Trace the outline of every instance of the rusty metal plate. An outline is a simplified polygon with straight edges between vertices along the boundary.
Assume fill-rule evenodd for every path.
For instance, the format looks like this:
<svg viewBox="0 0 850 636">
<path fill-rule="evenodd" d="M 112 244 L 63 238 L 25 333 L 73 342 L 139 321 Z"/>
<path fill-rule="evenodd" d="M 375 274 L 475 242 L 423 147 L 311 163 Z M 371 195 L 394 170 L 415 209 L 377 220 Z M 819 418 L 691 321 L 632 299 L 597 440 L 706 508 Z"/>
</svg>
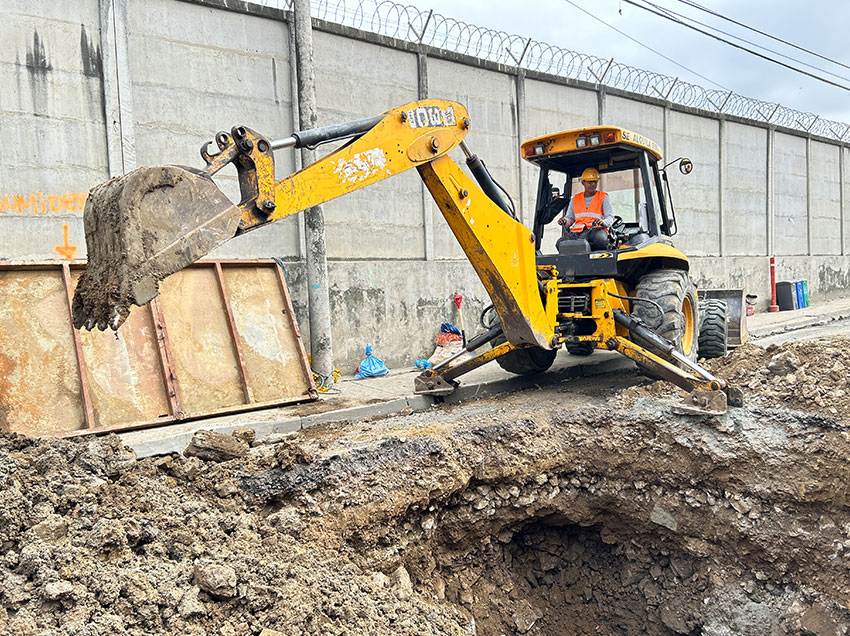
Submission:
<svg viewBox="0 0 850 636">
<path fill-rule="evenodd" d="M 31 271 L 0 270 L 0 430 L 18 432 L 30 435 L 50 435 L 86 428 L 85 418 L 66 291 L 61 268 L 51 270 Z"/>
<path fill-rule="evenodd" d="M 160 418 L 170 418 L 171 414 L 162 373 L 158 346 L 151 313 L 143 308 L 132 312 L 119 331 L 79 331 L 80 335 L 86 376 L 93 411 L 95 428 L 111 427 L 142 422 L 150 422 Z M 74 286 L 79 279 L 81 272 L 75 270 L 71 275 Z"/>
<path fill-rule="evenodd" d="M 165 280 L 162 296 L 145 308 L 135 308 L 119 332 L 76 332 L 71 325 L 70 299 L 81 272 L 79 266 L 54 263 L 0 264 L 0 429 L 38 436 L 67 435 L 134 428 L 276 404 L 315 399 L 316 395 L 282 274 L 272 261 L 212 261 L 198 264 Z"/>
<path fill-rule="evenodd" d="M 304 366 L 294 319 L 290 314 L 283 296 L 275 265 L 265 267 L 228 265 L 223 268 L 223 275 L 244 362 L 247 381 L 257 402 L 267 402 L 296 399 L 307 397 L 311 388 Z"/>
<path fill-rule="evenodd" d="M 183 412 L 187 415 L 197 415 L 245 403 L 237 362 L 227 322 L 226 312 L 213 266 L 204 265 L 187 269 L 163 281 L 159 300 L 167 326 L 174 369 L 180 383 L 180 396 Z"/>
</svg>

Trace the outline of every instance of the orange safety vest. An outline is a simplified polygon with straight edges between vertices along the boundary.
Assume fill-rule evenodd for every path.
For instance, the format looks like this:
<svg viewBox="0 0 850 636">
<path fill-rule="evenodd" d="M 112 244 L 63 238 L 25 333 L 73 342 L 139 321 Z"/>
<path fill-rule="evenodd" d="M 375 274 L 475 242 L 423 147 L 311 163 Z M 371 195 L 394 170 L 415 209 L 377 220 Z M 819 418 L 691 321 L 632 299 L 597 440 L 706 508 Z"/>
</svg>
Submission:
<svg viewBox="0 0 850 636">
<path fill-rule="evenodd" d="M 594 221 L 603 219 L 603 201 L 607 194 L 605 191 L 597 191 L 591 199 L 589 206 L 587 206 L 584 192 L 580 192 L 573 196 L 572 201 L 573 209 L 575 220 L 573 224 L 570 228 L 570 232 L 581 232 L 590 227 Z"/>
</svg>

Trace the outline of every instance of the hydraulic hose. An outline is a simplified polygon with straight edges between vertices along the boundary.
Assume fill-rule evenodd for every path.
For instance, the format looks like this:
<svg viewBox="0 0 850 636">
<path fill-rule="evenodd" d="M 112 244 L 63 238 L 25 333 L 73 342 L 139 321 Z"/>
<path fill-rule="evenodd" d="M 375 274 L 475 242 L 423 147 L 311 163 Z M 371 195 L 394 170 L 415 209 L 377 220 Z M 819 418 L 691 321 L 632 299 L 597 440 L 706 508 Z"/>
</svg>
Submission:
<svg viewBox="0 0 850 636">
<path fill-rule="evenodd" d="M 516 219 L 516 213 L 512 202 L 507 194 L 504 190 L 493 178 L 483 161 L 476 155 L 470 152 L 463 141 L 460 145 L 466 156 L 466 163 L 476 181 L 488 197 L 505 212 L 512 217 Z"/>
<path fill-rule="evenodd" d="M 652 305 L 656 308 L 659 313 L 659 315 L 663 317 L 664 312 L 660 305 L 657 302 L 650 299 L 641 298 L 629 296 L 619 295 L 608 291 L 608 295 L 612 296 L 619 299 L 632 301 L 633 302 L 644 302 Z"/>
</svg>

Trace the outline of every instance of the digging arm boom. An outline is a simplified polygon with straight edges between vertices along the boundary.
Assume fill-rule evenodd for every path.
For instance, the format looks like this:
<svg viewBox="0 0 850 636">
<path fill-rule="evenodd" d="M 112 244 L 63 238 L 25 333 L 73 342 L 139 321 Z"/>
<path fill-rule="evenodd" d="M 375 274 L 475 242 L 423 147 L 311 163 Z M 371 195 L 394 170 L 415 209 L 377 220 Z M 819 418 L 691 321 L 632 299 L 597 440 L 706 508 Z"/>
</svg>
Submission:
<svg viewBox="0 0 850 636">
<path fill-rule="evenodd" d="M 232 162 L 237 168 L 242 196 L 239 206 L 241 213 L 236 236 L 371 185 L 415 167 L 494 303 L 506 338 L 515 345 L 532 345 L 551 349 L 554 332 L 547 318 L 536 271 L 535 246 L 531 232 L 495 201 L 447 155 L 452 150 L 461 145 L 471 163 L 480 162 L 462 143 L 471 124 L 466 108 L 457 102 L 429 99 L 395 108 L 378 117 L 298 133 L 272 142 L 244 127 L 216 135 L 219 152 L 213 156 L 201 149 L 210 175 Z M 348 138 L 347 143 L 305 168 L 279 181 L 275 180 L 273 150 L 307 147 Z"/>
</svg>

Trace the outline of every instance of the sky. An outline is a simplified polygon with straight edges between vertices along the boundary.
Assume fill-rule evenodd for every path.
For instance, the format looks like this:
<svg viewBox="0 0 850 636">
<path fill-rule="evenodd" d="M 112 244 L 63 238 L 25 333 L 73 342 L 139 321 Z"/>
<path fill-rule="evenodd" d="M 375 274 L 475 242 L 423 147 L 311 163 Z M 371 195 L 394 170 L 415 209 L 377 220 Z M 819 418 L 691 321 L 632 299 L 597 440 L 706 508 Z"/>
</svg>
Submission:
<svg viewBox="0 0 850 636">
<path fill-rule="evenodd" d="M 778 103 L 826 118 L 850 123 L 850 91 L 828 85 L 783 68 L 651 14 L 620 0 L 570 0 L 625 33 L 724 87 L 745 96 Z M 409 4 L 477 25 L 493 28 L 578 51 L 616 60 L 634 66 L 673 76 L 710 88 L 716 87 L 622 36 L 563 0 L 404 0 Z M 850 66 L 850 53 L 846 46 L 850 21 L 850 2 L 838 0 L 782 0 L 768 1 L 696 0 L 700 4 L 734 19 Z M 809 71 L 850 87 L 850 69 L 831 64 L 689 7 L 677 0 L 651 0 L 655 3 L 847 78 L 842 80 L 805 67 Z"/>
</svg>

